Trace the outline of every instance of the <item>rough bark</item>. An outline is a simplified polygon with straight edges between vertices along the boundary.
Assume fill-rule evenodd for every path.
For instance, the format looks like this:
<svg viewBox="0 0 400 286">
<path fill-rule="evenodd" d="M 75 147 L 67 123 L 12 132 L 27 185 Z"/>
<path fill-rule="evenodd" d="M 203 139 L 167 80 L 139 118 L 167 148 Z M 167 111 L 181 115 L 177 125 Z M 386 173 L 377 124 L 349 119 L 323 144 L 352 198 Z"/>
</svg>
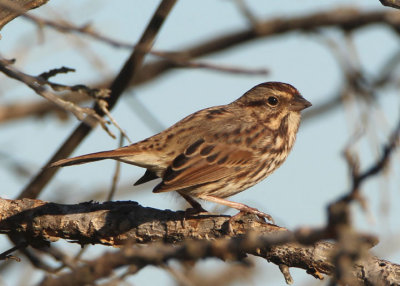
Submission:
<svg viewBox="0 0 400 286">
<path fill-rule="evenodd" d="M 17 234 L 19 238 L 25 239 L 25 243 L 35 247 L 43 247 L 54 241 L 61 239 L 80 244 L 102 244 L 120 247 L 125 246 L 118 253 L 109 253 L 74 270 L 74 277 L 80 277 L 79 271 L 93 271 L 93 277 L 106 277 L 110 270 L 131 263 L 140 269 L 147 265 L 160 265 L 170 259 L 195 260 L 208 257 L 218 257 L 224 259 L 241 259 L 246 253 L 262 257 L 280 266 L 297 267 L 304 269 L 315 277 L 322 278 L 322 274 L 332 275 L 335 268 L 332 258 L 340 250 L 335 244 L 321 240 L 328 235 L 325 230 L 301 230 L 293 232 L 281 227 L 265 223 L 250 215 L 232 218 L 228 216 L 208 214 L 189 216 L 182 211 L 176 212 L 143 207 L 137 203 L 128 201 L 99 203 L 89 202 L 72 205 L 59 204 L 30 199 L 14 200 L 0 199 L 0 232 L 12 235 Z M 361 285 L 397 285 L 400 281 L 400 266 L 365 253 L 352 267 L 350 273 Z M 136 250 L 135 244 L 147 244 L 158 251 Z M 98 270 L 94 265 L 103 265 Z M 132 247 L 132 251 L 125 250 Z"/>
</svg>

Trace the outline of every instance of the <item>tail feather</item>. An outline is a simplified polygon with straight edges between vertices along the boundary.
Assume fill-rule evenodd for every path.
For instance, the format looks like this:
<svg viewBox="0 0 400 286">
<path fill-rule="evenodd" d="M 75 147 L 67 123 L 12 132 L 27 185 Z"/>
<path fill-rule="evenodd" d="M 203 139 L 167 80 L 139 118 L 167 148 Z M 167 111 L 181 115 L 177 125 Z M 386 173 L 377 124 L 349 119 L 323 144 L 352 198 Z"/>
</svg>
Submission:
<svg viewBox="0 0 400 286">
<path fill-rule="evenodd" d="M 48 167 L 61 167 L 80 164 L 102 160 L 107 159 L 118 159 L 122 157 L 130 156 L 134 155 L 132 154 L 132 150 L 127 150 L 127 147 L 123 147 L 115 150 L 105 151 L 88 154 L 71 158 L 68 158 L 57 161 L 49 165 L 51 166 Z"/>
</svg>

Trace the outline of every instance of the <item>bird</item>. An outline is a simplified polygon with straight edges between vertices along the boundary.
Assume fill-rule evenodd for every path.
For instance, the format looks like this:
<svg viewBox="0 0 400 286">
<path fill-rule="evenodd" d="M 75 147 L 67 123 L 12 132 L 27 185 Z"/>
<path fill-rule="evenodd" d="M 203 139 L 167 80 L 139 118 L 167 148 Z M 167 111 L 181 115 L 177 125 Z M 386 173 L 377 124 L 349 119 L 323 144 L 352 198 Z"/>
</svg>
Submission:
<svg viewBox="0 0 400 286">
<path fill-rule="evenodd" d="M 252 213 L 261 218 L 273 221 L 271 216 L 245 204 L 225 199 L 249 188 L 266 178 L 284 162 L 292 148 L 295 141 L 301 118 L 301 111 L 313 105 L 303 97 L 297 89 L 288 83 L 278 82 L 264 82 L 253 87 L 236 100 L 226 105 L 216 106 L 200 110 L 186 117 L 158 134 L 133 144 L 113 150 L 98 152 L 60 160 L 51 164 L 50 167 L 59 167 L 86 163 L 106 159 L 113 159 L 147 169 L 145 173 L 134 185 L 142 184 L 161 177 L 162 181 L 154 187 L 153 192 L 158 193 L 175 191 L 187 201 L 195 212 L 205 211 L 197 199 L 213 202 L 239 210 L 239 213 Z"/>
</svg>

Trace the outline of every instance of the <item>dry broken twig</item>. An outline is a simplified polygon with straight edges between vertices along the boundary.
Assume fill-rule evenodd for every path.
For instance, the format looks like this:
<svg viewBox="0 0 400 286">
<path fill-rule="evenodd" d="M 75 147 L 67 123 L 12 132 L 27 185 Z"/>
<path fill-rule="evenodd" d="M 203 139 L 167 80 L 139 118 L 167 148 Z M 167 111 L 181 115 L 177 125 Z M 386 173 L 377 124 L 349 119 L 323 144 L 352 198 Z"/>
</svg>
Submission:
<svg viewBox="0 0 400 286">
<path fill-rule="evenodd" d="M 390 159 L 391 155 L 399 144 L 400 132 L 400 119 L 397 125 L 390 137 L 388 143 L 384 146 L 382 154 L 378 161 L 376 162 L 365 171 L 361 173 L 355 172 L 353 175 L 352 186 L 352 190 L 349 196 L 353 196 L 353 199 L 356 195 L 359 190 L 359 188 L 364 181 L 373 176 L 383 171 L 387 165 Z M 357 169 L 356 167 L 352 169 Z"/>
<path fill-rule="evenodd" d="M 102 102 L 103 98 L 108 97 L 108 91 L 105 89 L 92 89 L 83 85 L 69 86 L 53 83 L 47 79 L 59 73 L 64 73 L 72 71 L 74 69 L 66 68 L 54 69 L 46 73 L 43 73 L 38 76 L 32 76 L 18 70 L 11 65 L 15 62 L 12 60 L 7 60 L 1 57 L 0 58 L 0 71 L 7 75 L 9 77 L 19 81 L 25 84 L 33 90 L 39 95 L 50 101 L 56 105 L 72 113 L 80 120 L 89 125 L 95 124 L 95 122 L 99 122 L 103 128 L 111 137 L 116 138 L 107 127 L 108 122 L 101 117 L 91 108 L 84 108 L 70 102 L 64 100 L 54 93 L 48 90 L 45 86 L 50 86 L 55 91 L 63 91 L 82 92 L 89 96 L 93 97 Z"/>
<path fill-rule="evenodd" d="M 346 203 L 347 204 L 355 200 L 359 200 L 361 195 L 360 194 L 360 186 L 368 179 L 384 171 L 385 168 L 390 160 L 392 153 L 395 151 L 399 144 L 400 136 L 400 119 L 397 124 L 389 138 L 387 144 L 383 147 L 383 151 L 379 159 L 363 172 L 360 172 L 360 168 L 359 163 L 357 158 L 351 154 L 348 147 L 346 148 L 345 153 L 345 157 L 349 167 L 351 174 L 352 185 L 348 193 L 343 196 L 331 205 L 332 206 L 336 204 Z"/>
</svg>

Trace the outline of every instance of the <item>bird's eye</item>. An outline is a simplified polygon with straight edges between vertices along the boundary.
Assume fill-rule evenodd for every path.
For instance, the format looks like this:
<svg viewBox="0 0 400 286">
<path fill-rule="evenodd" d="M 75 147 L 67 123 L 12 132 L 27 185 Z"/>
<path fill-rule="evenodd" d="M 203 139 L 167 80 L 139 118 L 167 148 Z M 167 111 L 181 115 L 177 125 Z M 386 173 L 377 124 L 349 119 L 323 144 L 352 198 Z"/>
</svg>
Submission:
<svg viewBox="0 0 400 286">
<path fill-rule="evenodd" d="M 276 106 L 278 104 L 278 100 L 275 96 L 272 96 L 268 97 L 267 101 L 270 106 Z"/>
</svg>

